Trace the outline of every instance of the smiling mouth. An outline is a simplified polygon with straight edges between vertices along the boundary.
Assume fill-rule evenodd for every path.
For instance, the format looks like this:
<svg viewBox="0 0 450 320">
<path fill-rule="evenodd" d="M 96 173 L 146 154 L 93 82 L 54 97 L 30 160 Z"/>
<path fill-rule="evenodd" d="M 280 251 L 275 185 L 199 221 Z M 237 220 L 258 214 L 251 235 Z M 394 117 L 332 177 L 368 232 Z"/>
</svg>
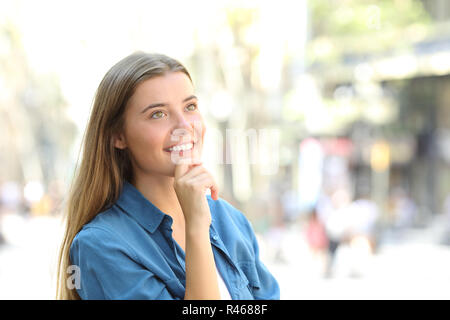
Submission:
<svg viewBox="0 0 450 320">
<path fill-rule="evenodd" d="M 189 151 L 193 149 L 195 143 L 192 140 L 191 142 L 178 145 L 173 146 L 168 148 L 162 149 L 165 151 L 170 153 L 171 152 L 184 152 Z"/>
</svg>

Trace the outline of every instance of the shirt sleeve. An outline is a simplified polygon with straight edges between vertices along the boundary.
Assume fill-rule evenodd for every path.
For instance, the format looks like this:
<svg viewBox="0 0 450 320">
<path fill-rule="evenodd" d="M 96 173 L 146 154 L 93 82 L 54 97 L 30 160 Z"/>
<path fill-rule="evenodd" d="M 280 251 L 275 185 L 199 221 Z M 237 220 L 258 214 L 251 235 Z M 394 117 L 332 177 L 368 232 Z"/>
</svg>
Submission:
<svg viewBox="0 0 450 320">
<path fill-rule="evenodd" d="M 133 251 L 124 244 L 117 240 L 109 231 L 98 228 L 85 228 L 75 238 L 71 245 L 70 254 L 71 263 L 78 267 L 80 280 L 79 285 L 76 289 L 82 299 L 94 299 L 99 300 L 108 299 L 129 300 L 127 299 L 140 300 L 171 300 L 175 299 L 167 289 L 165 283 L 149 270 L 145 269 L 139 262 Z"/>
<path fill-rule="evenodd" d="M 250 237 L 255 255 L 255 264 L 250 267 L 254 270 L 248 270 L 248 275 L 252 274 L 258 279 L 257 284 L 259 281 L 259 287 L 253 289 L 253 295 L 255 299 L 260 300 L 276 300 L 280 299 L 280 289 L 278 283 L 275 278 L 263 263 L 260 259 L 258 242 L 252 227 L 249 221 L 245 218 L 245 223 L 249 237 Z"/>
<path fill-rule="evenodd" d="M 253 285 L 252 292 L 254 299 L 261 300 L 276 300 L 280 299 L 280 289 L 277 281 L 275 278 L 263 263 L 260 258 L 258 242 L 251 224 L 244 214 L 235 208 L 228 204 L 225 205 L 233 211 L 240 221 L 240 225 L 243 229 L 242 232 L 246 235 L 245 240 L 253 250 L 254 261 L 239 261 L 239 265 L 244 271 L 251 285 Z"/>
</svg>

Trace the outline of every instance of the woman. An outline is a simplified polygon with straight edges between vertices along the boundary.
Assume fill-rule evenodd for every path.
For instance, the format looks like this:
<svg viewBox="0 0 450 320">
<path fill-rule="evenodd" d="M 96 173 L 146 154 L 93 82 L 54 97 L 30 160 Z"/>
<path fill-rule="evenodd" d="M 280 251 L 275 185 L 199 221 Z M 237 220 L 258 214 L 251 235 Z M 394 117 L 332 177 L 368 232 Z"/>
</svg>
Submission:
<svg viewBox="0 0 450 320">
<path fill-rule="evenodd" d="M 279 288 L 276 281 L 259 259 L 258 245 L 251 227 L 244 215 L 218 196 L 219 190 L 210 173 L 203 167 L 200 159 L 205 128 L 189 73 L 179 62 L 166 56 L 157 54 L 135 53 L 121 60 L 108 71 L 98 88 L 88 126 L 84 137 L 83 158 L 72 187 L 68 205 L 67 227 L 61 249 L 58 277 L 58 297 L 68 299 L 279 299 Z M 73 285 L 71 276 L 78 277 Z M 212 196 L 204 194 L 208 188 Z M 75 269 L 77 274 L 68 274 Z"/>
</svg>

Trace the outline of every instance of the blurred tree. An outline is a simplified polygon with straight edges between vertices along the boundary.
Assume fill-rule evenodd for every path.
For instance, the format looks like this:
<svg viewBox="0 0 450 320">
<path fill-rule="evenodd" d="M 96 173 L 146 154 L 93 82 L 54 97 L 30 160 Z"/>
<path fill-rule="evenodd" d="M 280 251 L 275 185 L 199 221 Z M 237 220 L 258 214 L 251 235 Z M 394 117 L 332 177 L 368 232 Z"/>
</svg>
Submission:
<svg viewBox="0 0 450 320">
<path fill-rule="evenodd" d="M 13 180 L 23 183 L 32 180 L 38 180 L 46 186 L 53 180 L 63 180 L 69 160 L 69 149 L 76 135 L 76 127 L 65 113 L 65 102 L 60 90 L 59 82 L 56 76 L 51 74 L 37 74 L 28 66 L 26 54 L 22 46 L 20 32 L 13 23 L 7 21 L 0 25 L 0 115 L 0 127 L 2 131 L 0 138 L 0 148 L 3 150 L 0 157 L 0 175 L 3 180 Z"/>
<path fill-rule="evenodd" d="M 415 0 L 340 0 L 333 1 L 325 0 L 309 0 L 309 6 L 311 21 L 311 39 L 308 57 L 310 62 L 332 62 L 343 58 L 344 52 L 348 53 L 347 59 L 351 59 L 355 55 L 363 53 L 371 55 L 402 46 L 407 46 L 409 42 L 419 39 L 424 33 L 431 20 L 421 1 Z"/>
<path fill-rule="evenodd" d="M 309 7 L 311 14 L 311 33 L 312 37 L 322 36 L 333 37 L 366 35 L 370 33 L 387 32 L 400 27 L 401 28 L 415 24 L 421 24 L 429 22 L 429 17 L 421 1 L 417 0 L 337 0 L 333 1 L 321 0 L 309 0 Z"/>
</svg>

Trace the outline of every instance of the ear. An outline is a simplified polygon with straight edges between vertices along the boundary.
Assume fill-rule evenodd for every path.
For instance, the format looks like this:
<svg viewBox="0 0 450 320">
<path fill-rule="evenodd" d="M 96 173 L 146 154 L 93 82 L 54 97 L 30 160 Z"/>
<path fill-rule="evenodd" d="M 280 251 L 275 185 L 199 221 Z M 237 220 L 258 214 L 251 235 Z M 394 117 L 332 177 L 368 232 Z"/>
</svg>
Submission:
<svg viewBox="0 0 450 320">
<path fill-rule="evenodd" d="M 128 147 L 127 146 L 125 139 L 125 138 L 122 133 L 119 134 L 115 134 L 113 137 L 113 143 L 115 148 L 122 149 L 122 150 Z"/>
</svg>

